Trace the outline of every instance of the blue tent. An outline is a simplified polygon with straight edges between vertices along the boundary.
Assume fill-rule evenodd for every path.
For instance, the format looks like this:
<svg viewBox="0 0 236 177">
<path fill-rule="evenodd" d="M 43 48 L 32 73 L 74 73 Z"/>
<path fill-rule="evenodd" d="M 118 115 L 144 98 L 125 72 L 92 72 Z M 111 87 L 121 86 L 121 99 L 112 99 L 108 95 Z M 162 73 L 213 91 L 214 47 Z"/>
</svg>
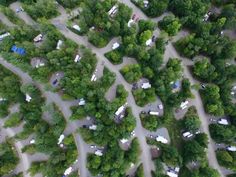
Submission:
<svg viewBox="0 0 236 177">
<path fill-rule="evenodd" d="M 180 81 L 177 80 L 177 81 L 173 83 L 172 88 L 175 89 L 180 88 Z"/>
<path fill-rule="evenodd" d="M 13 45 L 11 49 L 11 51 L 18 54 L 22 56 L 26 54 L 26 52 L 24 48 L 19 48 L 15 45 Z"/>
</svg>

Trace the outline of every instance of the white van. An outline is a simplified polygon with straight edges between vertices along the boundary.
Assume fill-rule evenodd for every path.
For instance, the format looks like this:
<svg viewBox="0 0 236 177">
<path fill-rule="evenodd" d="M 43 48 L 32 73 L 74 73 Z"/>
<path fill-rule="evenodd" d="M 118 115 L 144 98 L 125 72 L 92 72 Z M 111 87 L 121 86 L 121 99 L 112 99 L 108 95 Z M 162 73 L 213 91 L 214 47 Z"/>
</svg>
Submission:
<svg viewBox="0 0 236 177">
<path fill-rule="evenodd" d="M 159 112 L 155 111 L 149 111 L 150 116 L 151 115 L 155 115 L 158 116 L 159 114 Z"/>
</svg>

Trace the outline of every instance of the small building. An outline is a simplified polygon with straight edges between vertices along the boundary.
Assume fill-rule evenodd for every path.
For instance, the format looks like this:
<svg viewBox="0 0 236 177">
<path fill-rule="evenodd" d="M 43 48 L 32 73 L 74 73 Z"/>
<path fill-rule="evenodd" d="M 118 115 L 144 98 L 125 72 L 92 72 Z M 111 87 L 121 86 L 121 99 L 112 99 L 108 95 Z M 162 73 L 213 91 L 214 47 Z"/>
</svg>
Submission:
<svg viewBox="0 0 236 177">
<path fill-rule="evenodd" d="M 78 25 L 74 25 L 71 27 L 79 32 L 81 31 L 81 29 Z"/>
<path fill-rule="evenodd" d="M 167 170 L 167 176 L 172 177 L 178 177 L 179 172 L 180 168 L 178 167 L 172 168 L 168 167 L 170 168 Z"/>
<path fill-rule="evenodd" d="M 24 48 L 20 48 L 15 45 L 13 45 L 11 49 L 11 51 L 18 54 L 22 56 L 26 54 L 26 52 Z"/>
<path fill-rule="evenodd" d="M 91 81 L 96 81 L 97 79 L 96 75 L 94 73 L 91 78 Z"/>
<path fill-rule="evenodd" d="M 123 144 L 124 144 L 128 142 L 129 140 L 124 138 L 119 141 Z"/>
<path fill-rule="evenodd" d="M 182 136 L 185 138 L 190 138 L 194 135 L 192 133 L 187 131 L 188 132 L 183 132 Z"/>
<path fill-rule="evenodd" d="M 43 36 L 44 35 L 40 34 L 33 39 L 35 43 L 37 42 L 41 42 L 43 38 Z"/>
<path fill-rule="evenodd" d="M 0 102 L 6 101 L 8 99 L 4 98 L 1 97 L 0 100 Z"/>
<path fill-rule="evenodd" d="M 97 125 L 90 125 L 89 128 L 91 130 L 96 130 L 97 129 Z"/>
<path fill-rule="evenodd" d="M 93 27 L 90 27 L 89 31 L 90 29 L 90 31 L 95 30 L 95 26 L 91 26 Z"/>
<path fill-rule="evenodd" d="M 225 125 L 229 125 L 229 123 L 227 119 L 222 118 L 217 121 L 219 123 L 217 124 Z"/>
<path fill-rule="evenodd" d="M 66 174 L 66 176 L 71 174 L 73 169 L 74 168 L 70 167 L 66 169 L 64 173 L 65 176 Z"/>
<path fill-rule="evenodd" d="M 118 109 L 115 113 L 116 116 L 120 116 L 122 112 L 124 112 L 126 108 L 127 104 L 128 103 L 125 104 L 118 108 Z"/>
<path fill-rule="evenodd" d="M 56 144 L 60 145 L 64 139 L 65 137 L 65 135 L 63 134 L 61 134 L 58 140 L 58 143 Z"/>
<path fill-rule="evenodd" d="M 103 152 L 100 150 L 96 150 L 95 153 L 95 155 L 99 156 L 103 156 Z"/>
<path fill-rule="evenodd" d="M 147 89 L 151 88 L 151 84 L 148 82 L 144 83 L 142 83 L 141 88 L 143 89 Z"/>
<path fill-rule="evenodd" d="M 35 139 L 31 139 L 29 143 L 31 144 L 35 144 Z"/>
<path fill-rule="evenodd" d="M 39 68 L 40 67 L 45 66 L 45 60 L 41 58 L 32 58 L 31 61 L 31 66 L 35 68 Z"/>
<path fill-rule="evenodd" d="M 60 39 L 57 43 L 57 45 L 56 49 L 59 50 L 60 50 L 63 43 L 62 39 L 61 41 Z"/>
<path fill-rule="evenodd" d="M 236 152 L 236 146 L 227 146 L 226 148 L 227 150 L 232 152 Z"/>
<path fill-rule="evenodd" d="M 149 4 L 149 1 L 147 0 L 143 0 L 144 7 L 147 8 Z"/>
<path fill-rule="evenodd" d="M 132 137 L 136 136 L 135 131 L 134 129 L 131 133 L 131 137 Z"/>
<path fill-rule="evenodd" d="M 133 25 L 135 21 L 132 19 L 129 20 L 127 25 L 129 26 L 127 27 L 131 27 L 132 25 L 132 23 Z"/>
<path fill-rule="evenodd" d="M 118 8 L 117 4 L 116 6 L 115 4 L 108 12 L 109 17 L 110 16 L 113 15 L 117 12 Z"/>
<path fill-rule="evenodd" d="M 82 98 L 77 101 L 79 101 L 78 105 L 80 106 L 84 106 L 86 104 L 86 100 L 85 102 L 84 98 Z"/>
<path fill-rule="evenodd" d="M 150 46 L 152 42 L 152 39 L 148 39 L 146 42 L 146 46 Z"/>
<path fill-rule="evenodd" d="M 187 101 L 185 101 L 180 104 L 180 107 L 183 111 L 186 107 L 187 109 L 187 107 L 189 103 L 189 101 L 185 100 Z"/>
<path fill-rule="evenodd" d="M 167 176 L 172 177 L 178 177 L 178 174 L 175 174 L 177 173 L 171 170 L 168 170 L 167 172 Z"/>
<path fill-rule="evenodd" d="M 76 63 L 80 61 L 82 57 L 81 56 L 77 54 L 74 60 L 75 63 L 76 61 Z"/>
<path fill-rule="evenodd" d="M 26 93 L 26 98 L 24 99 L 28 102 L 30 102 L 32 98 L 31 97 L 30 95 Z"/>
<path fill-rule="evenodd" d="M 118 48 L 119 48 L 120 44 L 117 42 L 115 42 L 112 46 L 113 51 L 114 50 Z"/>
<path fill-rule="evenodd" d="M 157 136 L 156 139 L 157 142 L 162 142 L 160 143 L 167 144 L 168 142 L 168 140 L 162 136 Z"/>
<path fill-rule="evenodd" d="M 0 41 L 1 41 L 6 37 L 10 36 L 10 33 L 8 31 L 7 33 L 1 34 L 0 37 Z"/>
</svg>

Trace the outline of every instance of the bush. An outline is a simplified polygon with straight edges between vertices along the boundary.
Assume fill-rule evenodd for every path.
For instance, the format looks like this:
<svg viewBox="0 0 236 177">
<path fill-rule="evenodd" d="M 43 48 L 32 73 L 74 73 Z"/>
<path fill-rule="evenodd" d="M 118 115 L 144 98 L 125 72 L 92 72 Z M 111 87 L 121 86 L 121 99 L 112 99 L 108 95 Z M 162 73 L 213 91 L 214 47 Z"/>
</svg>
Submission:
<svg viewBox="0 0 236 177">
<path fill-rule="evenodd" d="M 98 32 L 90 31 L 88 34 L 88 38 L 89 42 L 90 42 L 94 45 L 99 48 L 105 47 L 107 44 L 109 40 L 107 36 L 104 34 L 100 32 Z"/>
<path fill-rule="evenodd" d="M 25 146 L 21 149 L 22 153 L 27 153 L 32 155 L 33 154 L 37 152 L 36 148 L 34 144 L 30 144 L 30 145 Z"/>
<path fill-rule="evenodd" d="M 11 22 L 17 25 L 24 25 L 24 21 L 18 18 L 14 12 L 14 11 L 7 7 L 2 7 L 1 10 Z"/>
<path fill-rule="evenodd" d="M 137 105 L 142 107 L 149 103 L 154 102 L 156 100 L 155 89 L 153 88 L 149 88 L 151 89 L 137 89 L 133 91 L 132 92 L 134 96 L 135 100 L 137 104 Z"/>
<path fill-rule="evenodd" d="M 109 61 L 110 61 L 114 64 L 121 64 L 123 61 L 123 57 L 121 53 L 117 50 L 112 50 L 114 51 L 111 51 L 105 54 L 105 57 L 109 59 Z"/>
<path fill-rule="evenodd" d="M 18 126 L 21 122 L 21 118 L 19 113 L 14 113 L 11 115 L 10 116 L 5 122 L 4 125 L 5 128 L 10 127 L 14 127 Z"/>
<path fill-rule="evenodd" d="M 227 126 L 227 127 L 223 125 L 214 124 L 210 124 L 209 128 L 211 136 L 215 141 L 219 143 L 226 142 L 234 142 L 234 140 L 236 137 L 236 128 L 233 126 Z"/>
<path fill-rule="evenodd" d="M 159 117 L 151 115 L 141 114 L 140 116 L 143 127 L 148 130 L 152 131 L 156 131 L 158 127 L 159 127 L 163 124 L 162 123 L 161 117 Z"/>
<path fill-rule="evenodd" d="M 144 7 L 143 0 L 132 0 L 132 2 L 139 6 L 145 13 L 146 14 L 151 17 L 156 17 L 162 15 L 166 10 L 168 6 L 169 0 L 158 0 L 160 1 L 153 0 L 149 0 L 149 3 L 148 7 Z"/>
<path fill-rule="evenodd" d="M 57 15 L 58 15 L 56 4 L 54 0 L 38 0 L 35 2 L 31 2 L 24 6 L 24 8 L 31 17 L 36 20 L 39 18 L 46 17 L 44 18 L 49 19 Z"/>
<path fill-rule="evenodd" d="M 132 83 L 136 82 L 137 81 L 141 78 L 142 74 L 141 72 L 141 68 L 139 64 L 130 64 L 132 65 L 128 65 L 124 67 L 120 70 L 122 74 L 126 80 L 127 82 Z"/>
<path fill-rule="evenodd" d="M 16 1 L 17 0 L 0 0 L 0 5 L 7 6 L 8 6 L 12 3 Z"/>
<path fill-rule="evenodd" d="M 159 27 L 165 31 L 171 36 L 172 36 L 176 35 L 179 31 L 181 27 L 181 24 L 178 18 L 174 18 L 176 17 L 173 15 L 168 15 L 170 16 L 165 16 L 159 23 Z"/>
<path fill-rule="evenodd" d="M 217 159 L 220 165 L 226 167 L 226 168 L 231 170 L 236 171 L 236 165 L 235 167 L 236 161 L 236 153 L 234 152 L 230 152 L 223 150 L 219 150 L 216 152 L 217 158 Z"/>
</svg>

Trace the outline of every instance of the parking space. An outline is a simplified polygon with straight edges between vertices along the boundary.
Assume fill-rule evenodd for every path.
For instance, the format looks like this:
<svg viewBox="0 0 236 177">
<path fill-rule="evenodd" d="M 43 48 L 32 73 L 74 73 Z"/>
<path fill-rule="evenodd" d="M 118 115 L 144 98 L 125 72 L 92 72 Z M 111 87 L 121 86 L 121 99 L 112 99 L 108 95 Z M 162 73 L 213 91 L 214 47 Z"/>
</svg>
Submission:
<svg viewBox="0 0 236 177">
<path fill-rule="evenodd" d="M 106 92 L 105 97 L 106 99 L 111 102 L 116 96 L 116 89 L 118 84 L 117 81 L 109 88 L 110 89 Z"/>
<path fill-rule="evenodd" d="M 96 72 L 96 78 L 99 79 L 103 76 L 104 64 L 102 61 L 99 61 L 97 65 L 95 70 Z"/>
<path fill-rule="evenodd" d="M 40 58 L 34 57 L 36 58 L 32 58 L 30 64 L 31 62 L 31 66 L 34 68 L 38 68 L 45 65 L 46 61 L 45 59 L 41 58 Z"/>
<path fill-rule="evenodd" d="M 194 100 L 193 99 L 189 99 L 185 101 L 188 101 L 186 103 L 188 104 L 184 104 L 187 106 L 182 106 L 181 108 L 181 106 L 174 111 L 175 118 L 178 120 L 180 120 L 184 117 L 187 112 L 189 107 L 194 106 Z"/>
<path fill-rule="evenodd" d="M 36 25 L 36 24 L 32 18 L 25 12 L 24 13 L 24 9 L 22 7 L 20 2 L 14 2 L 16 3 L 12 3 L 10 6 L 11 9 L 16 13 L 18 17 L 25 21 L 26 24 L 31 25 Z"/>
<path fill-rule="evenodd" d="M 55 88 L 59 86 L 60 80 L 64 77 L 64 73 L 62 72 L 57 72 L 55 73 L 51 76 L 50 81 L 51 86 Z"/>
<path fill-rule="evenodd" d="M 152 132 L 145 130 L 145 136 L 149 138 L 154 139 L 158 136 L 164 137 L 168 142 L 169 144 L 170 142 L 170 138 L 169 133 L 167 129 L 168 128 L 163 127 L 158 129 L 154 132 Z"/>
<path fill-rule="evenodd" d="M 162 110 L 164 109 L 161 101 L 159 97 L 157 97 L 155 102 L 147 104 L 147 105 L 143 107 L 143 112 L 148 113 L 151 111 L 152 112 L 157 112 L 160 114 L 157 116 L 162 116 L 164 111 Z"/>
</svg>

